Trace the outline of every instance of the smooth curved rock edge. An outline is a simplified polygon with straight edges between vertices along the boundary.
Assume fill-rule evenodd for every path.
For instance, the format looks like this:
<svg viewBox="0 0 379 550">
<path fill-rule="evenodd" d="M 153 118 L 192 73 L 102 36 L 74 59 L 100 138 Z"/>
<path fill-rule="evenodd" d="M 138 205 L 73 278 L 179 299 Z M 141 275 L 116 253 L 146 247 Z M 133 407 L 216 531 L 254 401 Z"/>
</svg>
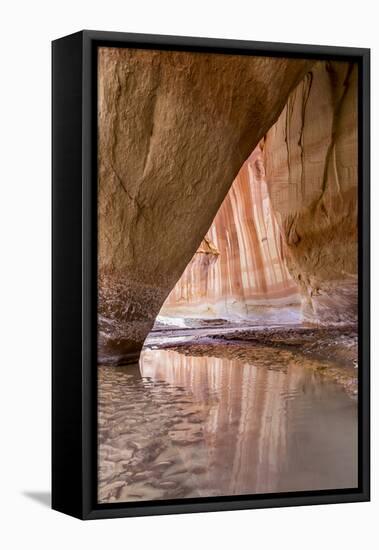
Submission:
<svg viewBox="0 0 379 550">
<path fill-rule="evenodd" d="M 309 70 L 312 63 L 306 60 L 115 48 L 100 48 L 98 59 L 98 229 L 99 307 L 99 361 L 127 362 L 135 359 L 163 303 L 199 246 L 240 168 L 251 152 L 279 116 L 291 91 Z"/>
<path fill-rule="evenodd" d="M 357 119 L 357 66 L 351 63 L 317 62 L 291 94 L 279 118 L 244 164 L 227 195 L 207 234 L 221 252 L 217 262 L 210 262 L 202 255 L 195 255 L 161 309 L 161 315 L 239 318 L 269 321 L 294 322 L 297 308 L 292 307 L 297 289 L 302 299 L 302 311 L 298 313 L 297 320 L 326 325 L 355 324 L 357 317 Z"/>
<path fill-rule="evenodd" d="M 262 140 L 243 165 L 224 200 L 205 238 L 212 242 L 218 253 L 217 257 L 202 253 L 204 248 L 204 240 L 162 307 L 160 315 L 175 317 L 194 317 L 263 322 L 297 322 L 300 317 L 300 298 L 298 286 L 289 273 L 283 252 L 282 236 L 272 208 L 267 188 L 262 147 Z"/>
<path fill-rule="evenodd" d="M 303 80 L 290 95 L 286 105 L 278 120 L 265 136 L 263 147 L 268 188 L 272 204 L 283 238 L 287 266 L 293 278 L 299 285 L 303 299 L 303 315 L 305 320 L 322 325 L 356 323 L 358 312 L 358 289 L 357 285 L 358 261 L 357 233 L 358 229 L 358 67 L 356 63 L 320 61 L 316 63 Z"/>
</svg>

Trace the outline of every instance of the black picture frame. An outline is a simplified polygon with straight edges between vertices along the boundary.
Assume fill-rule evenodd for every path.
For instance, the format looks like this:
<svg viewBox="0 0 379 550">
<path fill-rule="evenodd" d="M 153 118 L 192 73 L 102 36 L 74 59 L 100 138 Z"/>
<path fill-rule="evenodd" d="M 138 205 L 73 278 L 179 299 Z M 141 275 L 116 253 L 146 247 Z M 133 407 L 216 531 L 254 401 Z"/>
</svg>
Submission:
<svg viewBox="0 0 379 550">
<path fill-rule="evenodd" d="M 290 506 L 366 501 L 370 499 L 370 205 L 370 49 L 259 42 L 121 33 L 85 30 L 56 40 L 52 43 L 52 159 L 53 265 L 52 322 L 52 508 L 81 519 L 89 519 Z M 359 485 L 357 489 L 351 489 L 241 496 L 114 504 L 97 504 L 96 493 L 97 478 L 96 391 L 97 283 L 96 279 L 97 265 L 97 111 L 97 71 L 96 54 L 98 46 L 109 46 L 277 56 L 357 61 L 359 68 L 359 196 L 358 212 L 359 234 L 359 377 L 358 403 Z"/>
</svg>

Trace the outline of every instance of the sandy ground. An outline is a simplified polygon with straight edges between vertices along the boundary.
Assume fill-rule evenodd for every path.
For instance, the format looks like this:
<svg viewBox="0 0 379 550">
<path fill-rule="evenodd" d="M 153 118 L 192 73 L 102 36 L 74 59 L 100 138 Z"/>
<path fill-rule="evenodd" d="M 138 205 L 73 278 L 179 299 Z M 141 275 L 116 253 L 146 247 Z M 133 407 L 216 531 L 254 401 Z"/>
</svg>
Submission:
<svg viewBox="0 0 379 550">
<path fill-rule="evenodd" d="M 342 385 L 350 396 L 355 397 L 358 392 L 358 338 L 356 328 L 350 326 L 321 328 L 309 327 L 263 327 L 255 328 L 251 327 L 218 329 L 212 326 L 207 329 L 198 329 L 194 331 L 169 331 L 179 339 L 174 345 L 171 340 L 153 341 L 157 348 L 168 348 L 187 355 L 196 356 L 203 355 L 222 358 L 235 359 L 254 363 L 258 355 L 262 355 L 263 347 L 268 366 L 276 363 L 278 353 L 288 353 L 291 360 L 303 365 L 308 368 L 312 368 Z M 152 345 L 153 340 L 148 345 Z"/>
</svg>

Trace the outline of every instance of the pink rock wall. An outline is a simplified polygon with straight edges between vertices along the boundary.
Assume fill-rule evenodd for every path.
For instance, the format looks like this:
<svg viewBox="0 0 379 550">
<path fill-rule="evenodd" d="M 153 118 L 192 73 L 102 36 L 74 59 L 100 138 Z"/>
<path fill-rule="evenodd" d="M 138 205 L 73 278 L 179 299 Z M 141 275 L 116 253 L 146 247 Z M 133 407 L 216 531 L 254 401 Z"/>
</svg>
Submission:
<svg viewBox="0 0 379 550">
<path fill-rule="evenodd" d="M 282 239 L 272 209 L 267 189 L 261 146 L 259 144 L 242 167 L 214 220 L 204 240 L 166 301 L 160 313 L 164 316 L 212 317 L 233 318 L 237 317 L 256 318 L 279 314 L 279 306 L 282 314 L 289 315 L 288 319 L 293 320 L 299 301 L 297 287 L 288 272 L 283 255 Z"/>
</svg>

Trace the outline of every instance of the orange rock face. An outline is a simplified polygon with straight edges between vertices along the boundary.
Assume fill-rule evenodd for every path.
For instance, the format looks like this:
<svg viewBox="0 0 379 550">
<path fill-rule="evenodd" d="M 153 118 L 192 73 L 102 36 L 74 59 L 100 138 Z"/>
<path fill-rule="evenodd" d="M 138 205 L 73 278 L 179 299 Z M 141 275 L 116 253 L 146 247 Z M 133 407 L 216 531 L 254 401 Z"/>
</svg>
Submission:
<svg viewBox="0 0 379 550">
<path fill-rule="evenodd" d="M 357 66 L 349 63 L 256 57 L 109 48 L 99 49 L 98 159 L 99 295 L 99 358 L 121 362 L 135 361 L 157 314 L 259 319 L 297 320 L 301 300 L 301 318 L 318 324 L 354 322 L 357 315 Z"/>
<path fill-rule="evenodd" d="M 245 162 L 220 208 L 203 242 L 167 299 L 160 313 L 163 316 L 204 317 L 233 319 L 237 318 L 270 320 L 269 319 L 293 321 L 298 318 L 300 301 L 297 285 L 292 279 L 287 269 L 283 252 L 283 241 L 271 205 L 270 199 L 268 195 L 262 149 L 259 145 Z"/>
<path fill-rule="evenodd" d="M 261 139 L 277 119 L 285 104 L 289 94 L 303 77 L 312 64 L 308 60 L 119 48 L 100 48 L 98 66 L 98 191 L 99 359 L 122 362 L 135 361 L 163 303 L 198 248 L 240 168 Z"/>
<path fill-rule="evenodd" d="M 259 318 L 293 322 L 296 318 L 296 302 L 301 299 L 301 313 L 296 319 L 320 324 L 355 322 L 357 314 L 357 69 L 354 64 L 335 62 L 318 62 L 290 95 L 283 112 L 241 169 L 207 233 L 207 240 L 217 252 L 199 249 L 164 304 L 160 315 Z"/>
</svg>

